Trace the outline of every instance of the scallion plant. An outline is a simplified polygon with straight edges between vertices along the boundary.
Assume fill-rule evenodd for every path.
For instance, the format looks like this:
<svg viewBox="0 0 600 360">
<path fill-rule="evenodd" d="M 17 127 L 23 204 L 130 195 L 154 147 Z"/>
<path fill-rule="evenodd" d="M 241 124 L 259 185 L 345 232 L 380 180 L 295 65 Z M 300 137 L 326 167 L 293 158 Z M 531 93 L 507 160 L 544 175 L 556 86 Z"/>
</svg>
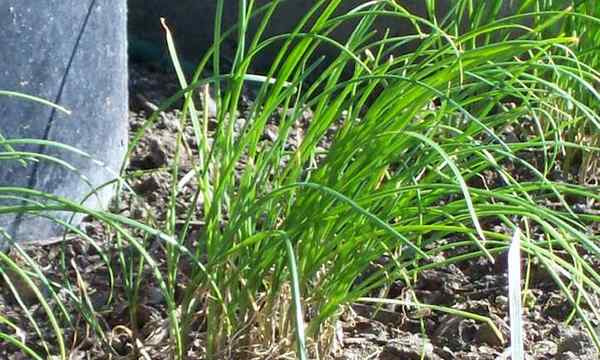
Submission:
<svg viewBox="0 0 600 360">
<path fill-rule="evenodd" d="M 319 0 L 290 33 L 266 38 L 265 31 L 276 16 L 282 1 L 262 2 L 240 0 L 237 26 L 223 29 L 224 0 L 218 0 L 213 45 L 190 78 L 182 71 L 168 21 L 163 23 L 170 52 L 182 90 L 169 99 L 132 138 L 132 150 L 162 112 L 184 99 L 179 129 L 191 128 L 198 148 L 190 148 L 181 131 L 176 158 L 185 150 L 194 156 L 193 169 L 186 174 L 172 162 L 169 205 L 164 219 L 142 222 L 30 190 L 0 187 L 0 196 L 37 197 L 40 203 L 0 208 L 0 213 L 26 212 L 46 216 L 59 209 L 83 213 L 103 223 L 114 236 L 116 255 L 100 248 L 108 268 L 119 267 L 120 275 L 112 278 L 126 293 L 134 347 L 141 356 L 146 350 L 138 322 L 139 292 L 144 283 L 153 283 L 162 293 L 169 337 L 168 354 L 182 360 L 192 351 L 195 333 L 204 328 L 203 355 L 209 359 L 223 358 L 232 349 L 294 353 L 300 358 L 328 356 L 334 327 L 343 306 L 358 301 L 377 302 L 370 295 L 397 280 L 409 288 L 420 272 L 481 257 L 492 262 L 509 248 L 514 229 L 521 228 L 520 246 L 524 257 L 545 269 L 572 305 L 572 317 L 580 318 L 598 347 L 600 342 L 591 324 L 599 315 L 589 300 L 600 292 L 600 275 L 586 257 L 599 255 L 598 236 L 589 224 L 600 221 L 598 214 L 576 210 L 574 204 L 600 202 L 599 189 L 583 181 L 559 182 L 554 174 L 567 162 L 578 161 L 568 153 L 582 153 L 578 165 L 598 154 L 597 142 L 580 141 L 568 131 L 582 123 L 579 132 L 596 136 L 600 119 L 597 113 L 599 76 L 596 37 L 579 31 L 599 27 L 597 9 L 583 1 L 568 7 L 565 2 L 525 1 L 519 9 L 503 9 L 501 1 L 456 0 L 446 14 L 438 14 L 435 1 L 426 1 L 426 17 L 414 15 L 395 0 L 368 1 L 345 13 L 337 12 L 342 0 Z M 43 271 L 32 262 L 28 272 L 3 255 L 0 264 L 4 278 L 10 268 L 31 288 L 39 290 L 38 278 L 48 293 L 35 292 L 55 333 L 40 350 L 17 338 L 14 320 L 0 316 L 2 338 L 34 357 L 44 358 L 50 353 L 67 359 L 66 340 L 61 337 L 60 326 L 76 326 L 67 310 L 57 319 L 51 308 L 59 306 L 58 283 L 44 278 Z M 66 293 L 98 337 L 111 347 L 110 332 L 89 300 L 83 280 L 69 282 Z M 414 24 L 411 34 L 374 33 L 375 23 L 383 16 Z M 279 49 L 269 70 L 259 75 L 251 71 L 254 60 L 271 48 Z M 240 130 L 236 126 L 245 87 L 259 83 Z M 209 87 L 217 104 L 216 128 L 209 130 L 209 113 L 195 95 L 201 91 L 206 102 Z M 220 47 L 229 38 L 239 44 L 230 69 L 223 69 Z M 185 184 L 194 184 L 193 203 L 182 212 L 175 204 Z M 339 40 L 331 36 L 336 28 L 348 23 L 355 25 L 351 37 Z M 265 129 L 275 120 L 276 137 L 264 140 Z M 338 49 L 335 57 L 322 58 L 319 51 L 324 47 Z M 190 243 L 192 225 L 200 221 L 203 226 Z M 120 182 L 130 178 L 125 166 Z M 303 135 L 290 144 L 291 133 Z M 431 306 L 434 311 L 457 311 Z M 10 145 L 10 140 L 0 139 L 0 145 Z M 476 320 L 492 322 L 474 313 Z M 37 329 L 38 319 L 28 317 Z M 162 243 L 158 252 L 151 244 Z"/>
</svg>

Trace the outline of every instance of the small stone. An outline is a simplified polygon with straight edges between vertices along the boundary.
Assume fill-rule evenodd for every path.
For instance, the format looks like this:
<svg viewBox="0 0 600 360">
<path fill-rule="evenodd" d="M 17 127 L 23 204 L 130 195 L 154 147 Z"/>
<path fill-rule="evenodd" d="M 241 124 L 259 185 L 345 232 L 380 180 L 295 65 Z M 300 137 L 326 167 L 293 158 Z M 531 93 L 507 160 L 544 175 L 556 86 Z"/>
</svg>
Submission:
<svg viewBox="0 0 600 360">
<path fill-rule="evenodd" d="M 234 128 L 234 129 L 236 133 L 240 133 L 245 126 L 246 126 L 246 122 L 247 122 L 245 118 L 238 118 L 235 123 Z"/>
<path fill-rule="evenodd" d="M 563 332 L 562 341 L 558 344 L 557 351 L 559 359 L 571 359 L 572 354 L 576 355 L 576 359 L 587 360 L 598 359 L 599 354 L 587 333 L 581 330 L 569 328 Z"/>
<path fill-rule="evenodd" d="M 563 360 L 580 360 L 580 357 L 574 353 L 569 351 L 569 352 L 562 353 L 558 358 L 558 359 Z"/>
<path fill-rule="evenodd" d="M 440 349 L 439 347 L 436 351 L 435 349 L 437 355 L 438 354 L 442 359 L 447 360 L 452 360 L 456 359 L 456 355 L 452 350 L 445 346 Z"/>
<path fill-rule="evenodd" d="M 146 304 L 155 305 L 159 304 L 164 303 L 164 296 L 160 288 L 153 286 L 149 286 L 151 287 L 145 288 L 142 292 L 142 297 L 144 301 Z"/>
<path fill-rule="evenodd" d="M 503 295 L 497 295 L 494 301 L 495 305 L 499 307 L 500 309 L 504 311 L 505 310 L 508 308 L 508 297 Z"/>
<path fill-rule="evenodd" d="M 433 340 L 435 344 L 446 345 L 454 351 L 459 351 L 468 348 L 473 341 L 477 330 L 476 324 L 474 320 L 452 315 L 444 315 L 441 319 L 438 326 L 433 335 Z"/>
<path fill-rule="evenodd" d="M 263 137 L 263 138 L 272 142 L 273 142 L 277 139 L 278 135 L 278 129 L 276 125 L 272 124 L 267 124 Z"/>
<path fill-rule="evenodd" d="M 149 146 L 149 156 L 154 166 L 158 168 L 167 164 L 168 160 L 167 151 L 166 147 L 160 139 L 156 137 L 151 137 L 148 142 Z"/>
<path fill-rule="evenodd" d="M 139 220 L 144 219 L 146 219 L 148 215 L 148 213 L 146 209 L 142 207 L 136 207 L 132 209 L 131 214 L 132 218 Z"/>
<path fill-rule="evenodd" d="M 418 335 L 406 333 L 404 335 L 387 343 L 384 347 L 379 359 L 397 359 L 418 360 L 422 359 L 433 360 L 442 360 L 441 357 L 434 353 L 434 347 L 429 340 Z"/>
<path fill-rule="evenodd" d="M 550 356 L 555 356 L 557 353 L 558 347 L 556 343 L 552 341 L 546 340 L 542 340 L 540 341 L 534 342 L 532 345 L 532 353 L 541 356 L 541 355 Z"/>
<path fill-rule="evenodd" d="M 160 187 L 160 183 L 156 175 L 152 175 L 145 178 L 135 185 L 135 190 L 143 194 L 157 191 Z"/>
<path fill-rule="evenodd" d="M 488 323 L 484 323 L 480 325 L 475 335 L 475 341 L 477 342 L 486 344 L 495 347 L 503 345 L 503 339 L 500 339 L 492 327 Z"/>
</svg>

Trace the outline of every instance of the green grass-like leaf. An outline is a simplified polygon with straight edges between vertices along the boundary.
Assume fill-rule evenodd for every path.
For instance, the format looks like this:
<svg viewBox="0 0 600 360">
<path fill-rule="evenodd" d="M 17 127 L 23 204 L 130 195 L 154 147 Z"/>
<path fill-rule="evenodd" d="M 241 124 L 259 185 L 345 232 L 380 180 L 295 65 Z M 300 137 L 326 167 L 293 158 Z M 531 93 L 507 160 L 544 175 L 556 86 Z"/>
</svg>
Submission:
<svg viewBox="0 0 600 360">
<path fill-rule="evenodd" d="M 181 67 L 174 36 L 163 22 L 175 72 L 182 90 L 162 104 L 132 139 L 130 153 L 163 112 L 183 98 L 175 158 L 183 151 L 195 154 L 192 169 L 184 175 L 176 162 L 167 170 L 172 177 L 164 222 L 149 218 L 146 223 L 30 189 L 0 186 L 0 197 L 18 205 L 0 205 L 0 214 L 25 214 L 48 217 L 62 210 L 87 215 L 106 225 L 116 246 L 112 258 L 101 245 L 95 248 L 110 271 L 111 293 L 121 289 L 127 302 L 133 337 L 140 341 L 136 309 L 144 282 L 155 283 L 164 298 L 169 327 L 169 353 L 175 359 L 185 359 L 199 313 L 207 330 L 206 358 L 218 359 L 226 349 L 245 345 L 243 338 L 262 339 L 261 347 L 295 352 L 300 359 L 327 355 L 328 326 L 337 320 L 341 306 L 356 301 L 423 307 L 485 322 L 502 338 L 491 319 L 448 307 L 372 297 L 372 292 L 398 280 L 409 288 L 421 272 L 481 257 L 493 261 L 511 245 L 511 234 L 495 231 L 489 223 L 513 231 L 524 224 L 521 250 L 530 262 L 537 261 L 551 276 L 599 346 L 591 324 L 598 311 L 589 305 L 591 296 L 600 294 L 600 275 L 585 257 L 600 254 L 598 234 L 591 233 L 587 225 L 600 220 L 597 214 L 573 211 L 573 201 L 600 201 L 597 188 L 586 182 L 600 150 L 598 143 L 599 58 L 597 46 L 598 10 L 583 0 L 571 7 L 530 0 L 505 15 L 501 1 L 456 0 L 446 14 L 436 17 L 435 1 L 425 1 L 426 18 L 412 14 L 395 1 L 369 1 L 344 14 L 337 12 L 342 0 L 317 1 L 290 33 L 267 38 L 266 31 L 277 16 L 280 0 L 259 5 L 253 1 L 239 0 L 238 24 L 232 29 L 222 29 L 226 1 L 218 0 L 213 45 L 189 80 Z M 0 317 L 0 337 L 34 358 L 45 358 L 55 344 L 66 359 L 68 346 L 60 327 L 75 326 L 66 309 L 53 313 L 59 284 L 46 278 L 40 268 L 30 272 L 19 269 L 11 259 L 2 254 L 0 269 L 14 271 L 34 290 L 39 278 L 55 303 L 35 292 L 54 333 L 52 341 L 36 330 L 46 347 L 39 351 L 9 332 L 17 326 L 12 319 Z M 64 264 L 68 298 L 110 351 L 109 330 L 95 312 L 77 264 Z M 79 171 L 60 159 L 14 150 L 12 146 L 27 143 L 59 147 L 86 157 L 85 152 L 49 142 L 0 138 L 0 160 L 51 161 L 75 173 Z M 413 24 L 411 34 L 375 33 L 376 21 L 384 16 Z M 236 129 L 237 111 L 241 108 L 243 88 L 252 82 L 258 88 L 241 129 Z M 270 48 L 279 49 L 265 75 L 251 72 L 253 61 Z M 230 72 L 223 72 L 220 45 L 232 39 L 238 45 Z M 210 86 L 217 107 L 216 128 L 209 132 L 206 94 Z M 568 173 L 578 166 L 578 183 L 567 184 L 553 180 L 552 173 L 559 168 Z M 313 113 L 302 128 L 304 135 L 294 147 L 288 141 L 307 108 Z M 197 189 L 187 210 L 176 207 L 185 184 Z M 336 28 L 352 23 L 352 35 L 346 39 L 333 38 Z M 194 222 L 203 223 L 192 248 L 187 241 Z M 270 122 L 276 122 L 276 137 L 266 142 L 262 136 Z M 197 149 L 190 148 L 181 129 L 192 128 Z M 63 226 L 93 244 L 94 240 L 63 221 Z M 372 272 L 371 265 L 385 256 L 391 260 Z M 126 184 L 131 179 L 125 168 L 116 182 Z M 184 263 L 192 269 L 180 285 Z M 42 329 L 36 318 L 27 317 L 34 329 Z M 451 253 L 443 261 L 431 262 L 436 255 Z M 193 94 L 200 90 L 205 97 L 202 105 Z M 319 56 L 325 47 L 335 56 Z M 208 68 L 214 74 L 209 78 L 200 78 Z M 70 279 L 66 275 L 67 267 L 75 273 Z M 151 244 L 160 243 L 158 254 Z"/>
</svg>

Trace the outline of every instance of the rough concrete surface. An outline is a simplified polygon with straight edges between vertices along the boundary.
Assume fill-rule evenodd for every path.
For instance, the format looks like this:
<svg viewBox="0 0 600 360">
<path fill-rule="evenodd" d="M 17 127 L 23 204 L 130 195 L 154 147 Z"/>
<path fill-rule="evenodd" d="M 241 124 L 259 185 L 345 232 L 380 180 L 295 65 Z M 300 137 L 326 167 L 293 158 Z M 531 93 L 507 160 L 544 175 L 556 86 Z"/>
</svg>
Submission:
<svg viewBox="0 0 600 360">
<path fill-rule="evenodd" d="M 16 150 L 39 153 L 61 159 L 76 168 L 77 172 L 68 170 L 63 166 L 48 160 L 31 161 L 26 166 L 19 162 L 0 159 L 0 186 L 16 186 L 36 189 L 79 202 L 94 188 L 115 177 L 123 160 L 127 144 L 127 108 L 126 1 L 122 0 L 68 0 L 52 1 L 26 0 L 4 0 L 0 4 L 0 27 L 0 88 L 43 98 L 60 105 L 71 111 L 69 115 L 41 104 L 12 97 L 0 96 L 0 133 L 6 138 L 13 139 L 28 138 L 49 140 L 73 146 L 105 164 L 104 168 L 88 158 L 54 147 L 38 145 L 14 146 Z M 16 240 L 38 240 L 58 235 L 62 227 L 42 217 L 26 217 L 11 215 L 0 215 L 0 226 Z M 93 206 L 109 200 L 110 192 L 104 192 L 98 198 L 94 197 L 87 203 Z M 26 203 L 0 197 L 0 205 L 15 205 Z M 68 220 L 71 214 L 62 214 L 59 219 Z M 0 249 L 6 239 L 0 234 Z M 0 152 L 8 150 L 0 145 Z"/>
</svg>

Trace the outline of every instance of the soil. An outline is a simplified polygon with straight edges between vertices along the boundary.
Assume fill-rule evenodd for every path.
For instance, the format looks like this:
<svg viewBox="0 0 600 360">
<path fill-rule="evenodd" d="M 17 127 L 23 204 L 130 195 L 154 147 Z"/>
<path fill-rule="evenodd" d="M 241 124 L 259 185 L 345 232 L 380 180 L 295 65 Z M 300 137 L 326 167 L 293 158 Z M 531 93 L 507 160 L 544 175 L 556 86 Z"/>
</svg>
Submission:
<svg viewBox="0 0 600 360">
<path fill-rule="evenodd" d="M 431 359 L 508 359 L 509 341 L 506 254 L 501 254 L 493 264 L 484 259 L 478 259 L 436 270 L 422 272 L 411 293 L 399 282 L 391 284 L 386 293 L 372 294 L 410 302 L 415 295 L 420 302 L 472 312 L 489 318 L 500 332 L 501 338 L 489 324 L 437 311 L 429 311 L 395 305 L 377 306 L 360 302 L 347 307 L 334 330 L 335 336 L 330 355 L 330 359 Z M 97 249 L 78 235 L 70 235 L 68 240 L 52 244 L 28 246 L 27 253 L 52 281 L 62 282 L 65 272 L 60 265 L 63 250 L 70 263 L 65 270 L 72 283 L 83 282 L 96 311 L 97 321 L 113 331 L 108 333 L 110 343 L 122 359 L 167 359 L 168 324 L 160 291 L 150 282 L 142 286 L 138 313 L 140 353 L 133 357 L 132 330 L 128 329 L 129 313 L 118 287 L 113 300 L 108 302 L 110 280 L 106 265 Z M 534 269 L 525 300 L 525 345 L 529 359 L 600 359 L 600 355 L 578 320 L 566 322 L 573 309 L 547 273 Z M 146 133 L 130 157 L 129 173 L 136 178 L 132 187 L 141 197 L 126 192 L 113 211 L 140 220 L 160 223 L 163 219 L 173 177 L 166 169 L 174 160 L 179 112 L 174 110 L 162 113 L 158 120 Z M 51 328 L 34 292 L 14 274 L 9 273 L 20 293 L 20 299 L 15 298 L 4 283 L 0 292 L 0 316 L 12 321 L 18 328 L 13 330 L 0 322 L 0 330 L 26 341 L 35 350 L 43 352 L 44 344 L 39 341 L 41 333 L 50 343 L 54 343 Z M 141 64 L 131 64 L 130 79 L 131 106 L 130 122 L 132 137 L 160 103 L 179 90 L 174 76 Z M 81 317 L 90 315 L 69 303 L 69 289 L 65 287 L 58 293 L 58 297 L 73 317 L 73 327 L 65 330 L 72 359 L 106 359 L 110 358 Z M 117 245 L 113 237 L 98 223 L 87 219 L 80 228 L 101 247 L 114 255 Z M 6 342 L 0 341 L 0 359 L 18 360 L 28 358 Z M 189 359 L 202 359 L 201 350 L 206 333 L 196 329 Z M 187 185 L 177 205 L 183 208 L 190 205 L 194 185 Z M 237 352 L 236 359 L 271 359 L 276 357 L 267 351 L 261 355 Z M 308 112 L 304 121 L 300 121 L 289 146 L 297 144 L 310 117 Z M 182 173 L 191 169 L 194 152 L 179 156 Z M 14 250 L 9 254 L 24 268 L 29 268 L 25 257 Z M 196 146 L 191 129 L 185 129 L 185 139 L 192 150 Z M 163 254 L 157 241 L 149 246 L 151 253 Z M 27 316 L 38 319 L 43 326 L 39 329 L 33 328 Z M 193 223 L 202 224 L 202 209 L 198 208 Z M 120 270 L 113 265 L 117 287 L 121 281 Z M 589 259 L 595 267 L 600 266 L 600 259 Z M 50 353 L 57 354 L 57 349 L 49 344 Z M 227 360 L 234 355 L 222 355 Z M 58 305 L 52 300 L 50 306 Z"/>
</svg>

